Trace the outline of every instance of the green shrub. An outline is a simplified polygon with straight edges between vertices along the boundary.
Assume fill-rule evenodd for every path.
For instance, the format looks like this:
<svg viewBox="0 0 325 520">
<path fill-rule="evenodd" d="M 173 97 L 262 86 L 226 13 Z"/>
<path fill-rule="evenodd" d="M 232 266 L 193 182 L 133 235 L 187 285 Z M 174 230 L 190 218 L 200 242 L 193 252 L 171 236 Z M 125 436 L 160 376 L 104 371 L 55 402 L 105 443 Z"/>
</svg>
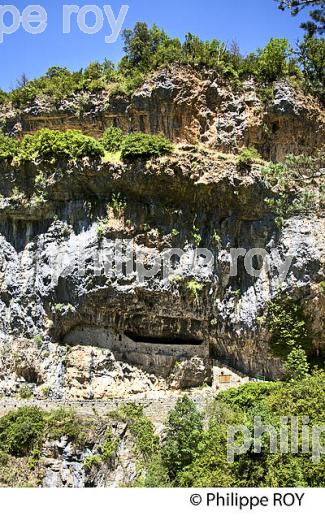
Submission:
<svg viewBox="0 0 325 520">
<path fill-rule="evenodd" d="M 271 38 L 269 42 L 260 54 L 257 67 L 257 73 L 263 81 L 270 82 L 280 79 L 286 76 L 288 72 L 290 49 L 288 42 L 285 38 Z"/>
<path fill-rule="evenodd" d="M 309 365 L 307 361 L 307 357 L 305 352 L 302 348 L 298 347 L 293 349 L 288 356 L 287 360 L 285 364 L 285 371 L 287 380 L 292 381 L 298 381 L 303 379 L 308 376 L 309 370 Z"/>
<path fill-rule="evenodd" d="M 255 148 L 251 147 L 250 148 L 246 148 L 242 149 L 237 158 L 237 165 L 240 170 L 249 170 L 254 162 L 261 160 L 260 154 L 259 154 Z"/>
<path fill-rule="evenodd" d="M 100 465 L 102 461 L 101 457 L 98 455 L 90 455 L 84 458 L 84 468 L 87 472 L 91 471 L 92 467 L 96 466 L 100 466 Z"/>
<path fill-rule="evenodd" d="M 43 343 L 43 339 L 42 335 L 36 335 L 34 338 L 34 343 L 35 343 L 37 347 L 41 347 Z"/>
<path fill-rule="evenodd" d="M 186 288 L 191 297 L 195 298 L 196 299 L 198 298 L 199 294 L 203 289 L 203 284 L 200 283 L 196 280 L 189 280 L 186 285 Z"/>
<path fill-rule="evenodd" d="M 30 399 L 33 395 L 33 394 L 31 390 L 27 385 L 24 385 L 20 387 L 19 391 L 19 395 L 21 399 Z"/>
<path fill-rule="evenodd" d="M 111 458 L 116 452 L 119 446 L 119 438 L 113 434 L 112 429 L 108 427 L 105 434 L 105 438 L 104 442 L 100 448 L 100 452 L 101 460 L 106 462 L 110 460 Z"/>
<path fill-rule="evenodd" d="M 12 160 L 17 154 L 19 149 L 19 142 L 17 139 L 11 138 L 0 133 L 0 159 Z"/>
<path fill-rule="evenodd" d="M 46 434 L 49 439 L 53 439 L 57 440 L 65 436 L 71 441 L 77 442 L 81 435 L 80 423 L 74 411 L 68 409 L 60 408 L 50 413 L 46 418 Z"/>
<path fill-rule="evenodd" d="M 238 406 L 242 410 L 248 410 L 256 404 L 262 401 L 272 393 L 275 389 L 278 383 L 249 383 L 236 388 L 232 388 L 221 392 L 218 396 L 218 400 L 225 402 L 234 407 Z"/>
<path fill-rule="evenodd" d="M 114 127 L 110 127 L 105 131 L 103 136 L 101 140 L 101 144 L 102 144 L 105 150 L 111 153 L 115 153 L 121 150 L 121 147 L 123 143 L 125 137 L 122 131 L 118 128 Z"/>
<path fill-rule="evenodd" d="M 48 398 L 50 396 L 51 392 L 51 388 L 47 386 L 45 386 L 41 388 L 42 395 L 46 398 Z"/>
<path fill-rule="evenodd" d="M 8 101 L 9 99 L 9 95 L 7 93 L 0 89 L 0 105 L 2 105 Z"/>
<path fill-rule="evenodd" d="M 3 451 L 12 455 L 20 457 L 30 454 L 33 449 L 38 447 L 42 439 L 44 430 L 44 416 L 40 409 L 36 407 L 22 407 L 17 411 L 9 413 L 0 419 L 0 444 Z"/>
<path fill-rule="evenodd" d="M 151 135 L 143 133 L 133 133 L 126 136 L 121 147 L 121 155 L 123 159 L 133 160 L 139 158 L 147 159 L 156 156 L 156 157 L 172 153 L 173 149 L 172 143 L 164 137 L 159 135 Z"/>
<path fill-rule="evenodd" d="M 311 339 L 307 322 L 302 307 L 299 303 L 280 293 L 268 306 L 268 327 L 271 333 L 270 345 L 273 351 L 276 355 L 285 357 L 289 355 L 294 348 L 302 348 L 305 352 L 309 353 L 311 349 Z"/>
<path fill-rule="evenodd" d="M 309 94 L 310 92 L 319 97 L 322 102 L 325 103 L 325 69 L 324 65 L 325 59 L 325 38 L 318 38 L 310 37 L 306 35 L 304 39 L 300 44 L 298 48 L 298 59 L 303 68 L 304 76 L 303 81 L 305 89 Z"/>
<path fill-rule="evenodd" d="M 155 432 L 153 424 L 144 414 L 142 405 L 128 403 L 120 408 L 119 411 L 120 417 L 127 422 L 131 433 L 135 441 L 136 453 L 145 463 L 148 463 L 156 452 L 159 445 L 159 439 Z"/>
<path fill-rule="evenodd" d="M 60 160 L 71 160 L 79 158 L 88 157 L 92 159 L 99 159 L 106 154 L 102 146 L 98 141 L 91 137 L 86 136 L 77 131 L 70 130 L 65 132 L 43 129 L 38 132 L 24 137 L 22 141 L 19 153 L 19 158 L 27 161 L 39 159 L 45 161 L 54 162 Z"/>
<path fill-rule="evenodd" d="M 125 200 L 120 193 L 115 194 L 114 192 L 112 195 L 111 201 L 109 205 L 113 210 L 115 216 L 121 216 L 126 208 L 127 204 Z"/>
</svg>

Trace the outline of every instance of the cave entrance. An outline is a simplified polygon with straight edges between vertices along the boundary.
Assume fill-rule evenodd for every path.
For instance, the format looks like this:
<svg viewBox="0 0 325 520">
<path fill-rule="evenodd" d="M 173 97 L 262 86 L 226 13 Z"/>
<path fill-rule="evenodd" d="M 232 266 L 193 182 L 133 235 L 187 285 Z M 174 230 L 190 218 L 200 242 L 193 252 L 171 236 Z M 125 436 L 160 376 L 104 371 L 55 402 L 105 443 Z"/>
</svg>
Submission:
<svg viewBox="0 0 325 520">
<path fill-rule="evenodd" d="M 137 343 L 157 344 L 166 345 L 188 345 L 199 346 L 203 344 L 203 340 L 195 338 L 189 337 L 176 337 L 178 336 L 168 337 L 144 336 L 135 334 L 129 331 L 125 331 L 125 336 L 133 341 Z"/>
</svg>

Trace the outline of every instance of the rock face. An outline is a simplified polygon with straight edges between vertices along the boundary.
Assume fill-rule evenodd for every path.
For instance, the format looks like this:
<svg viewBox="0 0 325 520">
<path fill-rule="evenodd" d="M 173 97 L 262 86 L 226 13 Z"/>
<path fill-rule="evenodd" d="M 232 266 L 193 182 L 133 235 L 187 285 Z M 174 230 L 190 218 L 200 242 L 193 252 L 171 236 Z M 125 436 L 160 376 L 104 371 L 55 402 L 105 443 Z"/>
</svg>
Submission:
<svg viewBox="0 0 325 520">
<path fill-rule="evenodd" d="M 322 355 L 324 347 L 324 294 L 319 283 L 324 279 L 324 216 L 322 206 L 313 213 L 299 213 L 287 219 L 279 226 L 266 201 L 273 189 L 266 183 L 258 164 L 249 171 L 238 170 L 233 157 L 185 145 L 168 158 L 130 164 L 89 164 L 86 160 L 77 164 L 35 165 L 24 169 L 3 164 L 0 185 L 2 195 L 0 217 L 0 286 L 1 392 L 8 397 L 17 395 L 26 384 L 36 397 L 47 395 L 60 399 L 106 399 L 110 397 L 170 389 L 182 389 L 211 383 L 212 360 L 222 360 L 250 376 L 282 377 L 283 360 L 274 355 L 270 347 L 270 334 L 263 319 L 268 303 L 281 290 L 302 304 L 311 327 L 314 355 Z M 256 257 L 252 265 L 259 275 L 248 274 L 243 255 L 257 248 L 266 250 L 268 264 Z M 235 273 L 231 250 L 243 249 Z M 281 265 L 292 255 L 285 278 L 281 273 Z M 112 194 L 119 194 L 124 203 L 112 205 Z M 40 174 L 46 187 L 40 198 L 38 189 Z M 322 182 L 321 176 L 314 182 Z"/>
<path fill-rule="evenodd" d="M 221 80 L 214 71 L 199 72 L 189 68 L 177 66 L 155 73 L 131 96 L 116 94 L 110 95 L 106 92 L 76 94 L 73 98 L 63 100 L 56 106 L 51 99 L 44 97 L 36 99 L 34 104 L 20 111 L 6 105 L 0 115 L 0 121 L 9 134 L 19 135 L 45 127 L 62 130 L 67 129 L 76 129 L 99 138 L 106 128 L 113 125 L 122 128 L 125 132 L 136 131 L 143 131 L 151 133 L 162 133 L 175 142 L 203 143 L 220 151 L 233 152 L 245 146 L 255 146 L 266 160 L 281 161 L 287 154 L 311 154 L 323 145 L 325 138 L 325 119 L 324 112 L 315 100 L 305 96 L 286 82 L 277 82 L 272 89 L 263 91 L 251 80 L 244 82 L 241 88 L 234 89 L 231 84 Z"/>
<path fill-rule="evenodd" d="M 8 397 L 18 395 L 26 384 L 36 399 L 48 395 L 56 399 L 99 399 L 171 389 L 184 389 L 211 383 L 213 361 L 220 360 L 250 376 L 260 375 L 273 379 L 283 376 L 283 359 L 274 354 L 265 317 L 269 302 L 281 291 L 301 304 L 311 336 L 311 354 L 321 359 L 324 354 L 325 297 L 322 282 L 324 278 L 324 222 L 323 169 L 306 181 L 306 189 L 318 195 L 318 204 L 313 210 L 301 208 L 283 218 L 280 226 L 275 212 L 267 202 L 271 197 L 279 203 L 280 195 L 263 174 L 263 161 L 243 169 L 238 167 L 234 153 L 241 147 L 254 145 L 266 159 L 280 160 L 289 153 L 313 154 L 324 142 L 324 113 L 314 100 L 307 99 L 286 82 L 277 83 L 267 102 L 252 81 L 247 81 L 239 91 L 217 79 L 215 73 L 172 68 L 155 73 L 131 98 L 94 94 L 85 99 L 64 100 L 56 107 L 45 97 L 20 113 L 8 109 L 1 117 L 9 133 L 34 131 L 43 126 L 55 128 L 77 128 L 94 135 L 101 135 L 105 127 L 112 123 L 128 131 L 162 132 L 175 142 L 185 141 L 171 156 L 145 162 L 121 163 L 98 163 L 85 160 L 68 163 L 22 165 L 1 163 L 0 190 L 0 292 L 1 392 Z M 287 197 L 291 198 L 299 183 L 292 181 Z M 76 113 L 82 101 L 84 109 L 82 117 Z"/>
</svg>

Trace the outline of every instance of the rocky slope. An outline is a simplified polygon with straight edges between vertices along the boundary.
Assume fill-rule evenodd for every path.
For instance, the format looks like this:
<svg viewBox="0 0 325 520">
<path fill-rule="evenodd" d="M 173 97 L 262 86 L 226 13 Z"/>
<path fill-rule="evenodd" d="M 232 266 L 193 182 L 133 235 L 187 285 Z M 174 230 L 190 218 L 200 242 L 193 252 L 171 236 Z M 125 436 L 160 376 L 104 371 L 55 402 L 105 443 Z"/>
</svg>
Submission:
<svg viewBox="0 0 325 520">
<path fill-rule="evenodd" d="M 8 134 L 19 135 L 45 127 L 56 129 L 76 129 L 99 138 L 106 127 L 112 125 L 122 128 L 125 132 L 142 131 L 153 133 L 162 133 L 175 142 L 203 143 L 220 151 L 234 152 L 245 146 L 255 146 L 266 160 L 281 161 L 288 154 L 312 154 L 324 143 L 325 131 L 325 121 L 324 112 L 316 100 L 303 94 L 299 89 L 284 81 L 263 87 L 259 86 L 251 79 L 236 87 L 221 79 L 215 71 L 201 71 L 181 66 L 172 66 L 167 69 L 154 73 L 132 96 L 117 92 L 103 91 L 92 93 L 80 92 L 71 98 L 54 102 L 52 98 L 42 95 L 21 110 L 8 105 L 3 107 L 0 114 L 0 123 Z"/>
</svg>

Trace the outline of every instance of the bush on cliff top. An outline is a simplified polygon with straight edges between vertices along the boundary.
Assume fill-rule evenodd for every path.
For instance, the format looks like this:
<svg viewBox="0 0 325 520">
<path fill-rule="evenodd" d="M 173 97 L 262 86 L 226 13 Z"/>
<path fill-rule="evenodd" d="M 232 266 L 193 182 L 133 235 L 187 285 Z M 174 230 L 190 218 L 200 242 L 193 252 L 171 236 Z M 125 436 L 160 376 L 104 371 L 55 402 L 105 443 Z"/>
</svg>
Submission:
<svg viewBox="0 0 325 520">
<path fill-rule="evenodd" d="M 100 142 L 93 138 L 82 134 L 80 132 L 71 130 L 64 132 L 46 129 L 42 129 L 34 134 L 25 136 L 22 141 L 19 152 L 19 158 L 23 160 L 32 160 L 39 159 L 47 161 L 64 160 L 69 160 L 86 157 L 93 159 L 99 159 L 105 155 L 104 149 Z"/>
<path fill-rule="evenodd" d="M 121 147 L 121 154 L 123 159 L 132 160 L 131 159 L 157 157 L 172 153 L 173 149 L 173 144 L 169 140 L 162 136 L 158 135 L 152 135 L 138 132 L 140 133 L 129 134 L 124 140 Z"/>
</svg>

